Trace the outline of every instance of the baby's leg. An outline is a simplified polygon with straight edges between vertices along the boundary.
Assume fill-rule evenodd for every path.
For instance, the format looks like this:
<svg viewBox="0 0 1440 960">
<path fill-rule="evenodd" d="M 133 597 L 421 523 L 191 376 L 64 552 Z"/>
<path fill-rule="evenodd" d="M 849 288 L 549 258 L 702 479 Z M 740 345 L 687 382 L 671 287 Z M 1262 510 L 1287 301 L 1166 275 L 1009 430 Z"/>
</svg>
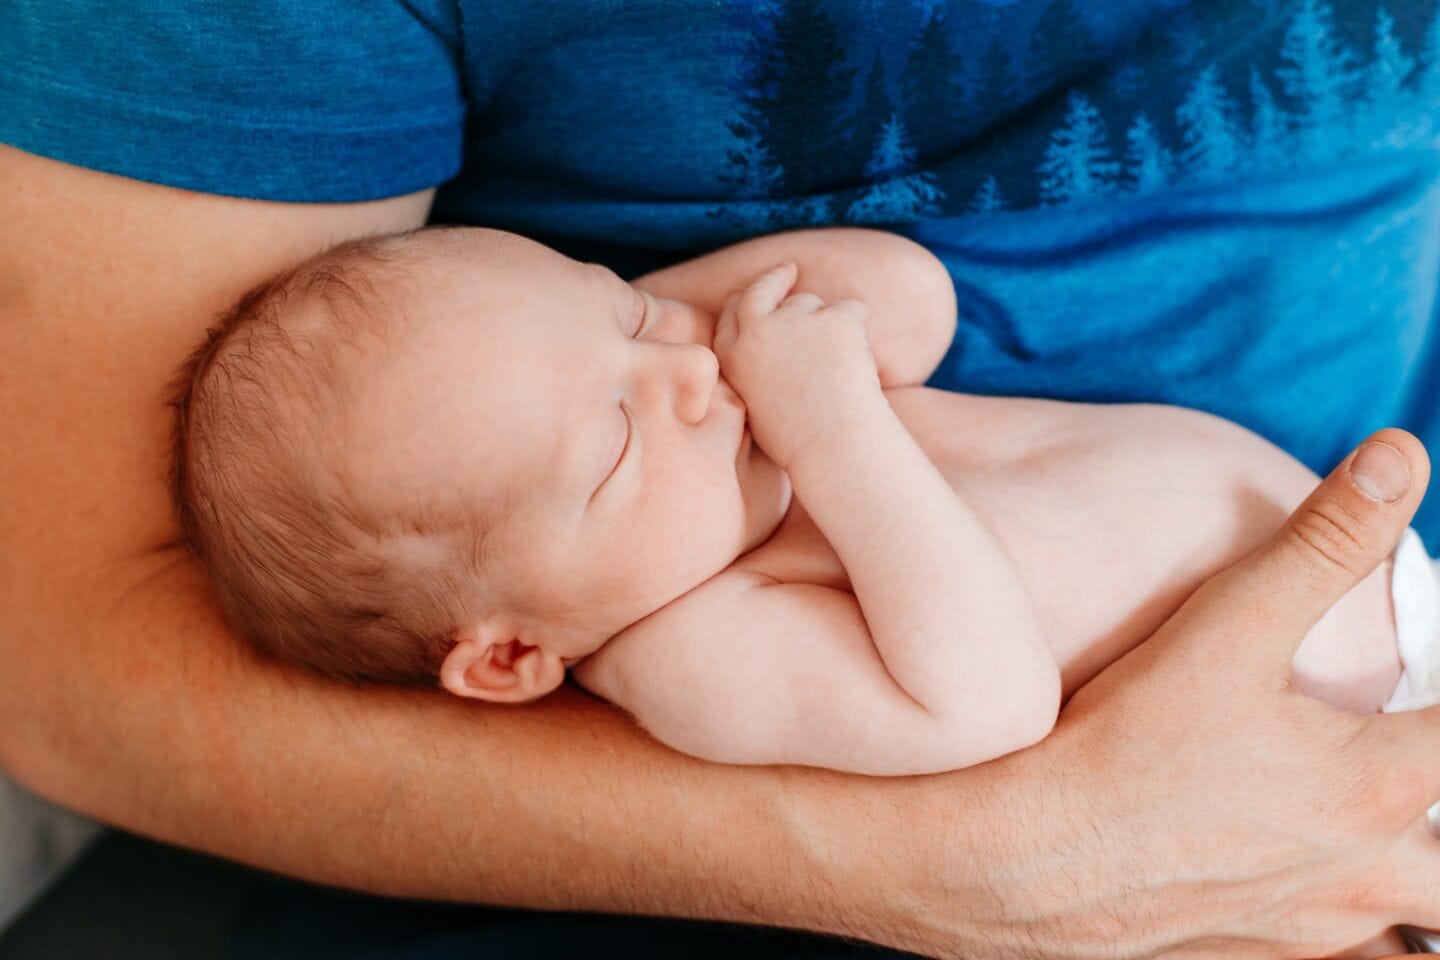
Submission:
<svg viewBox="0 0 1440 960">
<path fill-rule="evenodd" d="M 1392 557 L 1340 601 L 1306 637 L 1292 663 L 1292 678 L 1303 692 L 1342 708 L 1360 712 L 1417 709 L 1440 701 L 1440 577 L 1414 531 L 1408 529 Z M 1375 957 L 1408 953 L 1397 931 L 1392 931 L 1346 956 Z M 1440 933 L 1411 930 L 1423 952 L 1440 951 Z M 1431 825 L 1436 825 L 1439 804 L 1431 809 Z"/>
<path fill-rule="evenodd" d="M 1440 702 L 1440 576 L 1414 529 L 1408 529 L 1391 557 L 1332 608 L 1306 637 L 1292 662 L 1292 676 L 1299 690 L 1335 706 L 1358 712 L 1417 709 Z"/>
<path fill-rule="evenodd" d="M 1394 691 L 1402 670 L 1397 644 L 1395 614 L 1391 594 L 1394 559 L 1384 561 L 1374 572 L 1343 597 L 1306 636 L 1291 663 L 1291 676 L 1300 691 L 1336 707 L 1360 713 L 1378 713 Z"/>
</svg>

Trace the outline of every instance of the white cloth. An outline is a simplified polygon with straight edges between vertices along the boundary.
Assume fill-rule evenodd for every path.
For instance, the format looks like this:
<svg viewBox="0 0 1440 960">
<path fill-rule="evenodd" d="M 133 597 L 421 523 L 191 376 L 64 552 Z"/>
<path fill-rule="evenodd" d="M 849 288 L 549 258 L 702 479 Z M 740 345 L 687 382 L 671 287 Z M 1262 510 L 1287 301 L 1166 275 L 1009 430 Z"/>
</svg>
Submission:
<svg viewBox="0 0 1440 960">
<path fill-rule="evenodd" d="M 1392 712 L 1422 709 L 1440 702 L 1440 564 L 1430 559 L 1416 531 L 1412 527 L 1406 531 L 1396 549 L 1391 591 L 1396 623 L 1397 643 L 1403 668 L 1399 684 L 1382 710 Z M 1402 932 L 1411 949 L 1433 954 L 1440 953 L 1440 933 L 1404 927 Z M 1440 838 L 1440 801 L 1429 809 L 1430 831 Z"/>
<path fill-rule="evenodd" d="M 1428 556 L 1422 541 L 1414 529 L 1409 527 L 1395 550 L 1391 593 L 1396 621 L 1397 641 L 1403 672 L 1395 690 L 1382 710 L 1392 712 L 1422 709 L 1440 702 L 1440 568 Z"/>
</svg>

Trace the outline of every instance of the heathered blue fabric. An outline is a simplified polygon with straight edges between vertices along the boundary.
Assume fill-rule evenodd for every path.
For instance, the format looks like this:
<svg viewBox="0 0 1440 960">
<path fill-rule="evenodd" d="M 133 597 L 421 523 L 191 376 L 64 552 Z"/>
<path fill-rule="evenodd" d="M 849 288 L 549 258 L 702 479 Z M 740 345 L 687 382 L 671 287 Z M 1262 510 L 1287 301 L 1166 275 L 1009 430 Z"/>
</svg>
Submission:
<svg viewBox="0 0 1440 960">
<path fill-rule="evenodd" d="M 461 167 L 464 111 L 452 42 L 453 21 L 423 18 L 413 5 L 385 2 L 288 2 L 277 0 L 188 4 L 117 0 L 72 4 L 13 0 L 0 6 L 0 141 L 79 165 L 192 190 L 286 201 L 351 201 L 416 191 L 452 177 Z"/>
<path fill-rule="evenodd" d="M 1324 475 L 1367 432 L 1393 423 L 1440 451 L 1440 347 L 1434 322 L 1440 261 L 1440 15 L 1436 0 L 1383 4 L 1370 0 L 737 0 L 469 0 L 60 3 L 14 0 L 0 6 L 0 141 L 77 164 L 188 189 L 287 201 L 360 201 L 439 185 L 434 220 L 508 228 L 630 276 L 760 233 L 818 224 L 866 224 L 921 240 L 950 267 L 962 308 L 958 335 L 930 385 L 969 392 L 1102 402 L 1153 401 L 1207 410 L 1248 426 Z M 1431 498 L 1415 521 L 1432 553 L 1440 553 L 1440 497 Z"/>
</svg>

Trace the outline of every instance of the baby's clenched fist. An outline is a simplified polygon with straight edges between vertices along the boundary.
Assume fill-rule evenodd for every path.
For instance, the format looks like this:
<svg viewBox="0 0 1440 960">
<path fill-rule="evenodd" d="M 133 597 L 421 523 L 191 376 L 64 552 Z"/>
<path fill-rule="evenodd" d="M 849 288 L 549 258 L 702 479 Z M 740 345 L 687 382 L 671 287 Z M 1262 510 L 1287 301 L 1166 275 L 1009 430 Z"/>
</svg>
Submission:
<svg viewBox="0 0 1440 960">
<path fill-rule="evenodd" d="M 862 301 L 847 299 L 826 303 L 813 293 L 799 292 L 787 297 L 799 273 L 794 263 L 788 261 L 762 274 L 749 286 L 730 295 L 716 323 L 713 347 L 723 375 L 746 403 L 753 438 L 778 465 L 787 468 L 797 449 L 847 420 L 843 412 L 884 398 L 875 362 L 867 341 L 863 322 L 870 310 Z"/>
</svg>

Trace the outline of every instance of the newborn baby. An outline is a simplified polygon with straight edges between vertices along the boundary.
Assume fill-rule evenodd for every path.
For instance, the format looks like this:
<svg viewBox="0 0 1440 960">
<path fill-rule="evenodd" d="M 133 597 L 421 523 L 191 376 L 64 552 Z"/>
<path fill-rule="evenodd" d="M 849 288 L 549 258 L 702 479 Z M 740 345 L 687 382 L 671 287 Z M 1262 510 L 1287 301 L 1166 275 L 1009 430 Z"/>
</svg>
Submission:
<svg viewBox="0 0 1440 960">
<path fill-rule="evenodd" d="M 455 695 L 503 703 L 534 701 L 566 677 L 627 710 L 658 740 L 719 762 L 804 764 L 877 775 L 921 774 L 972 765 L 1030 745 L 1050 731 L 1063 698 L 1161 625 L 1200 583 L 1261 545 L 1318 483 L 1311 470 L 1250 431 L 1202 412 L 1150 404 L 1102 405 L 956 394 L 921 387 L 949 346 L 957 317 L 953 285 L 943 265 L 921 246 L 894 235 L 859 229 L 800 231 L 757 238 L 634 281 L 507 232 L 475 228 L 434 228 L 342 244 L 250 292 L 215 328 L 178 377 L 173 488 L 186 540 L 207 568 L 231 626 L 267 651 L 340 678 L 440 684 Z M 1440 699 L 1434 644 L 1440 625 L 1440 589 L 1413 529 L 1394 557 L 1345 597 L 1309 634 L 1292 663 L 1295 682 L 1308 693 L 1357 712 L 1418 707 Z"/>
</svg>

